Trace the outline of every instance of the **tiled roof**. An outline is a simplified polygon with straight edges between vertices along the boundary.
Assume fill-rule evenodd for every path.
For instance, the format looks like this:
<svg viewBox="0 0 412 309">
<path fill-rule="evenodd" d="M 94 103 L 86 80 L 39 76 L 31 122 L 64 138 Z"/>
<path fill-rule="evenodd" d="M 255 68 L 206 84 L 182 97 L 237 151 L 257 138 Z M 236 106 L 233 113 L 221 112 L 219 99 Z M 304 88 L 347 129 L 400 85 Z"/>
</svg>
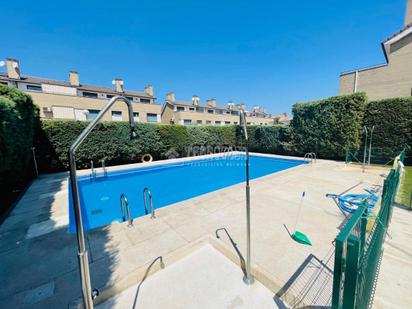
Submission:
<svg viewBox="0 0 412 309">
<path fill-rule="evenodd" d="M 61 86 L 72 87 L 68 81 L 54 80 L 28 76 L 22 76 L 19 81 L 36 84 L 48 84 Z M 116 93 L 113 89 L 105 87 L 89 85 L 84 84 L 80 84 L 77 88 L 81 90 L 99 92 L 105 93 L 116 94 Z M 132 95 L 136 96 L 150 98 L 154 98 L 148 94 L 144 92 L 138 92 L 129 90 L 125 90 L 124 93 L 126 95 Z M 7 73 L 0 73 L 0 79 L 10 79 L 7 77 Z"/>
<path fill-rule="evenodd" d="M 239 109 L 237 105 L 234 105 L 230 110 L 228 106 L 217 106 L 215 107 L 204 104 L 199 103 L 198 105 L 195 105 L 191 102 L 177 101 L 173 101 L 175 102 L 169 102 L 172 104 L 182 105 L 189 106 L 196 106 L 206 108 L 211 108 L 228 110 L 239 111 Z"/>
</svg>

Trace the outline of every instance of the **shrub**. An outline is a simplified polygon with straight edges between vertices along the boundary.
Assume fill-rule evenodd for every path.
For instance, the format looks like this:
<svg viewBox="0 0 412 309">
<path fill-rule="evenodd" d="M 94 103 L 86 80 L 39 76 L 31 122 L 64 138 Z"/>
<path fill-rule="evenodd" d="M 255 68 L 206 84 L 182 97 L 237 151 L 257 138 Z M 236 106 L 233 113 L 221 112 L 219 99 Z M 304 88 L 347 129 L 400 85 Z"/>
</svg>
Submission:
<svg viewBox="0 0 412 309">
<path fill-rule="evenodd" d="M 248 126 L 247 131 L 248 129 L 249 143 L 250 151 L 266 153 L 281 154 L 290 154 L 290 138 L 291 140 L 290 131 L 290 127 L 288 126 L 276 125 L 278 126 Z"/>
<path fill-rule="evenodd" d="M 76 152 L 76 160 L 78 168 L 85 168 L 90 166 L 91 159 L 96 163 L 104 158 L 108 164 L 120 164 L 136 162 L 139 156 L 145 153 L 151 153 L 159 158 L 162 147 L 157 126 L 149 124 L 136 124 L 138 138 L 131 140 L 129 125 L 127 122 L 101 122 L 96 127 L 79 147 Z M 43 172 L 44 171 L 63 170 L 69 168 L 68 153 L 69 148 L 76 138 L 84 129 L 88 123 L 83 121 L 73 121 L 63 120 L 59 121 L 51 120 L 46 120 L 42 122 L 42 131 L 40 137 L 38 148 L 41 155 L 42 159 L 39 163 Z"/>
<path fill-rule="evenodd" d="M 372 145 L 374 149 L 379 149 L 379 153 L 378 155 L 375 150 L 372 154 L 373 155 L 383 156 L 385 160 L 392 158 L 399 154 L 402 149 L 406 148 L 406 151 L 408 163 L 411 163 L 411 159 L 412 152 L 410 147 L 412 146 L 412 98 L 408 97 L 409 98 L 395 98 L 369 102 L 365 113 L 364 124 L 369 128 L 375 125 L 372 138 Z"/>
<path fill-rule="evenodd" d="M 160 138 L 162 142 L 162 156 L 167 156 L 168 151 L 172 150 L 176 152 L 180 155 L 184 155 L 186 148 L 189 144 L 189 140 L 190 142 L 188 131 L 188 127 L 180 125 L 160 125 L 159 128 Z"/>
<path fill-rule="evenodd" d="M 25 182 L 29 176 L 33 174 L 31 148 L 33 145 L 34 134 L 37 122 L 37 110 L 30 97 L 14 87 L 0 85 L 0 195 L 7 193 L 18 183 Z"/>
<path fill-rule="evenodd" d="M 293 115 L 293 119 L 291 122 L 293 151 L 301 155 L 307 152 L 316 152 L 319 157 L 334 159 L 342 159 L 345 155 L 345 147 L 352 149 L 359 149 L 361 142 L 361 133 L 367 98 L 364 93 L 357 93 L 355 94 L 332 97 L 323 100 L 294 105 L 292 109 Z"/>
<path fill-rule="evenodd" d="M 234 146 L 236 142 L 236 131 L 234 126 L 216 127 L 202 127 L 174 125 L 150 124 L 144 124 L 140 123 L 136 125 L 138 138 L 130 140 L 129 127 L 128 122 L 100 122 L 85 140 L 76 152 L 76 163 L 79 168 L 89 168 L 91 159 L 96 163 L 104 157 L 108 164 L 122 164 L 135 162 L 140 160 L 140 156 L 146 153 L 152 154 L 155 159 L 166 158 L 170 156 L 170 150 L 176 151 L 178 156 L 184 156 L 191 153 L 186 149 L 190 146 Z M 87 122 L 67 120 L 43 120 L 37 149 L 41 158 L 39 164 L 41 171 L 48 171 L 65 170 L 69 168 L 68 149 L 75 139 L 87 125 Z"/>
</svg>

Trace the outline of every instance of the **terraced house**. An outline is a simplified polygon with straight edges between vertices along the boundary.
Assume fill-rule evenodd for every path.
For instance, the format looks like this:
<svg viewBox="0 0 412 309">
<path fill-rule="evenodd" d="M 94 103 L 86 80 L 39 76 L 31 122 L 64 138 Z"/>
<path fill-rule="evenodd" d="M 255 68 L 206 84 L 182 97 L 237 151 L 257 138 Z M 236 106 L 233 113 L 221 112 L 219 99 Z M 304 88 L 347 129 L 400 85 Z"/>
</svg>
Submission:
<svg viewBox="0 0 412 309">
<path fill-rule="evenodd" d="M 6 59 L 7 73 L 0 73 L 0 84 L 4 84 L 16 87 L 30 94 L 35 102 L 40 108 L 40 117 L 44 119 L 59 119 L 90 120 L 94 119 L 108 99 L 120 94 L 126 96 L 129 100 L 133 102 L 133 111 L 135 120 L 139 122 L 145 122 L 160 123 L 161 106 L 155 103 L 155 98 L 153 92 L 153 87 L 149 85 L 141 92 L 132 91 L 124 89 L 123 80 L 118 78 L 113 80 L 114 89 L 97 86 L 87 85 L 81 83 L 77 72 L 69 71 L 69 81 L 55 80 L 22 75 L 21 73 L 19 61 L 14 59 Z M 121 102 L 114 104 L 109 112 L 103 118 L 103 120 L 126 121 L 128 116 L 126 105 Z"/>
<path fill-rule="evenodd" d="M 104 87 L 84 84 L 80 83 L 79 73 L 70 70 L 68 81 L 57 80 L 21 75 L 19 60 L 7 59 L 5 63 L 8 72 L 0 73 L 0 84 L 14 86 L 30 94 L 36 105 L 40 107 L 40 118 L 48 119 L 93 120 L 107 101 L 116 95 L 123 95 L 133 103 L 134 121 L 146 123 L 159 123 L 193 125 L 226 125 L 238 123 L 240 109 L 245 109 L 244 104 L 235 104 L 230 102 L 225 106 L 217 106 L 215 99 L 206 100 L 206 104 L 201 104 L 198 96 L 194 96 L 190 102 L 175 101 L 175 93 L 169 93 L 163 106 L 156 103 L 152 85 L 148 85 L 142 92 L 133 91 L 124 89 L 124 83 L 122 79 L 117 78 L 113 80 L 113 89 Z M 247 120 L 248 124 L 259 125 L 269 125 L 277 123 L 286 123 L 290 121 L 290 117 L 286 114 L 274 115 L 265 112 L 262 107 L 254 106 L 251 111 L 246 111 Z M 128 121 L 127 106 L 121 102 L 114 104 L 110 111 L 103 116 L 103 120 L 122 121 Z"/>
<path fill-rule="evenodd" d="M 232 102 L 228 102 L 226 106 L 218 106 L 216 99 L 208 99 L 203 105 L 200 101 L 199 96 L 194 95 L 191 102 L 180 101 L 176 101 L 174 92 L 170 92 L 167 96 L 166 100 L 162 108 L 162 122 L 169 124 L 196 125 L 234 125 L 238 124 L 239 118 L 239 110 L 245 110 L 245 104 L 236 104 Z M 273 115 L 265 112 L 263 108 L 255 105 L 252 110 L 248 111 L 246 109 L 246 118 L 247 124 L 254 125 L 272 125 L 278 123 L 286 123 L 290 121 L 290 117 L 286 113 L 278 115 Z"/>
<path fill-rule="evenodd" d="M 386 62 L 383 64 L 376 65 L 341 73 L 340 78 L 339 94 L 347 94 L 357 92 L 366 92 L 369 98 L 373 100 L 395 97 L 404 97 L 412 95 L 412 0 L 407 0 L 404 28 L 381 43 Z"/>
</svg>

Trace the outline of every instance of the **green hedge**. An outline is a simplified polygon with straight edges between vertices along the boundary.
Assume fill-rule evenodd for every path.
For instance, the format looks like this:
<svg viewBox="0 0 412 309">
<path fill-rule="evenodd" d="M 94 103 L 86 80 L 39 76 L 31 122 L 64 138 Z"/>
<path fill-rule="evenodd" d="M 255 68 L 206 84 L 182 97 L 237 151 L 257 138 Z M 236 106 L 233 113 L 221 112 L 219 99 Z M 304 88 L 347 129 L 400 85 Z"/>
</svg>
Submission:
<svg viewBox="0 0 412 309">
<path fill-rule="evenodd" d="M 33 171 L 31 147 L 33 146 L 34 134 L 37 127 L 37 109 L 33 103 L 31 97 L 25 94 L 16 88 L 0 85 L 0 194 L 7 193 L 14 188 L 14 185 L 25 180 Z"/>
<path fill-rule="evenodd" d="M 217 127 L 207 126 L 200 127 L 175 125 L 137 124 L 138 139 L 130 140 L 129 127 L 128 122 L 100 122 L 76 152 L 77 164 L 79 168 L 85 168 L 90 166 L 90 160 L 97 162 L 104 157 L 108 164 L 122 164 L 140 161 L 140 156 L 146 153 L 152 154 L 155 159 L 169 158 L 170 154 L 184 157 L 192 152 L 188 147 L 195 146 L 234 146 L 236 142 L 236 126 Z M 39 165 L 43 172 L 49 172 L 67 169 L 69 165 L 68 158 L 68 149 L 75 139 L 86 126 L 88 122 L 66 120 L 62 121 L 50 120 L 43 120 L 42 127 L 37 147 L 40 158 Z"/>
<path fill-rule="evenodd" d="M 401 150 L 406 149 L 407 160 L 410 165 L 411 161 L 412 131 L 412 97 L 406 98 L 395 98 L 369 102 L 366 111 L 364 119 L 364 123 L 368 128 L 374 127 L 372 142 L 373 149 L 380 149 L 378 154 L 376 150 L 372 152 L 372 156 L 382 156 L 384 160 L 392 158 L 399 154 Z"/>
<path fill-rule="evenodd" d="M 290 126 L 248 126 L 249 141 L 250 150 L 256 152 L 292 155 L 302 155 L 307 152 L 316 152 L 319 157 L 331 159 L 344 159 L 346 147 L 352 150 L 359 150 L 362 145 L 362 126 L 377 123 L 374 136 L 374 146 L 391 149 L 395 155 L 403 148 L 411 144 L 411 99 L 396 99 L 367 103 L 366 95 L 362 93 L 329 98 L 324 100 L 294 105 L 293 110 L 294 117 Z M 137 124 L 139 138 L 130 141 L 128 124 L 124 122 L 101 122 L 77 151 L 77 161 L 79 168 L 89 167 L 91 159 L 96 162 L 104 158 L 110 164 L 121 164 L 140 161 L 141 154 L 151 153 L 156 160 L 173 156 L 184 156 L 200 153 L 192 150 L 190 146 L 206 146 L 207 152 L 218 146 L 243 146 L 244 142 L 238 126 L 192 126 L 149 124 Z M 73 121 L 58 121 L 48 120 L 43 122 L 38 148 L 42 159 L 40 163 L 42 172 L 68 169 L 68 158 L 67 151 L 74 140 L 86 126 L 87 122 Z"/>
<path fill-rule="evenodd" d="M 288 126 L 277 125 L 273 126 L 248 126 L 249 145 L 250 151 L 263 153 L 286 154 L 293 154 L 291 150 L 291 128 Z M 238 144 L 241 145 L 243 144 L 242 138 L 239 133 L 239 139 Z"/>
<path fill-rule="evenodd" d="M 361 133 L 367 98 L 364 93 L 357 93 L 355 94 L 332 97 L 323 100 L 294 105 L 292 109 L 293 115 L 293 120 L 291 121 L 292 139 L 292 151 L 298 155 L 302 155 L 307 152 L 316 152 L 319 157 L 333 159 L 341 159 L 345 157 L 345 147 L 349 147 L 352 149 L 359 149 L 361 142 Z"/>
</svg>

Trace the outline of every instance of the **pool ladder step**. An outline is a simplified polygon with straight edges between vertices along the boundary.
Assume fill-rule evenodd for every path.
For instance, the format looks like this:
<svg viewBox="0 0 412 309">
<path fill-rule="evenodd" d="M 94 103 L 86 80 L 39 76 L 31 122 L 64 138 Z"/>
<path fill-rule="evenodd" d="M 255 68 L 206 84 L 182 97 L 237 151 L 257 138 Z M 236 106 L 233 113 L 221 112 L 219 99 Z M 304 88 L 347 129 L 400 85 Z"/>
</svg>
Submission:
<svg viewBox="0 0 412 309">
<path fill-rule="evenodd" d="M 92 159 L 90 162 L 91 169 L 90 178 L 91 179 L 93 180 L 97 178 L 97 173 L 95 168 L 94 167 L 94 163 Z M 103 158 L 104 159 L 100 160 L 103 171 L 103 176 L 101 177 L 107 177 L 107 169 L 105 163 L 105 159 Z"/>
<path fill-rule="evenodd" d="M 304 162 L 307 162 L 311 164 L 316 163 L 317 159 L 316 153 L 312 152 L 308 153 L 306 153 L 303 158 Z"/>
<path fill-rule="evenodd" d="M 127 197 L 126 196 L 123 192 L 120 197 L 120 202 L 122 217 L 123 222 L 127 221 L 125 216 L 127 213 L 128 227 L 132 227 L 133 225 L 133 219 L 131 216 L 130 209 Z M 126 213 L 125 211 L 126 208 Z"/>
<path fill-rule="evenodd" d="M 151 215 L 151 219 L 152 219 L 156 218 L 155 211 L 154 207 L 153 206 L 152 195 L 150 190 L 148 189 L 150 188 L 145 187 L 143 190 L 143 195 L 145 211 L 146 215 L 148 214 L 147 201 L 147 196 L 149 196 L 150 207 Z"/>
</svg>

